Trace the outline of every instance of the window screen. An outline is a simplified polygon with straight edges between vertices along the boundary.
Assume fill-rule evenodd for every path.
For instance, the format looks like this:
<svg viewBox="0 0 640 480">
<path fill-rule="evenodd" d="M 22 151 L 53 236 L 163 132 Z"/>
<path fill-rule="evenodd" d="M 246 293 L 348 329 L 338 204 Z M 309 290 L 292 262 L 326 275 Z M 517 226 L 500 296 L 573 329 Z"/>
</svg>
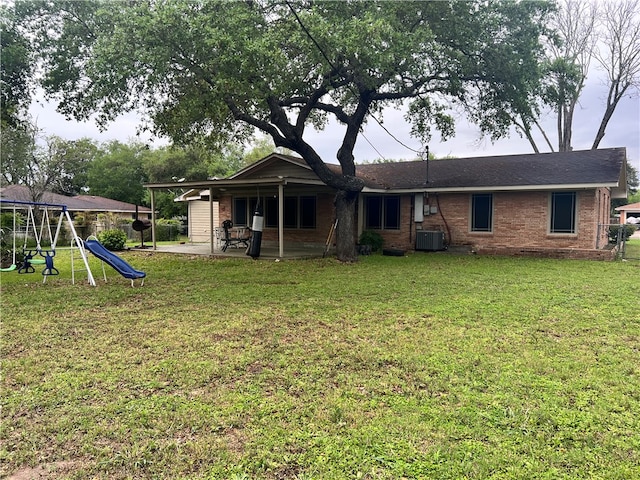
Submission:
<svg viewBox="0 0 640 480">
<path fill-rule="evenodd" d="M 400 229 L 400 196 L 384 196 L 384 229 Z"/>
<path fill-rule="evenodd" d="M 400 196 L 396 195 L 386 195 L 384 196 L 371 196 L 365 197 L 365 229 L 400 229 Z"/>
<path fill-rule="evenodd" d="M 233 205 L 232 220 L 234 225 L 241 226 L 247 226 L 247 216 L 248 202 L 247 198 L 243 197 L 235 197 Z"/>
<path fill-rule="evenodd" d="M 552 233 L 575 233 L 576 229 L 576 192 L 553 192 L 551 200 L 551 208 L 550 231 Z"/>
<path fill-rule="evenodd" d="M 472 197 L 472 208 L 471 231 L 478 232 L 492 232 L 492 226 L 493 194 L 474 194 Z"/>
<path fill-rule="evenodd" d="M 300 228 L 309 229 L 316 228 L 316 196 L 304 196 L 300 198 Z"/>
</svg>

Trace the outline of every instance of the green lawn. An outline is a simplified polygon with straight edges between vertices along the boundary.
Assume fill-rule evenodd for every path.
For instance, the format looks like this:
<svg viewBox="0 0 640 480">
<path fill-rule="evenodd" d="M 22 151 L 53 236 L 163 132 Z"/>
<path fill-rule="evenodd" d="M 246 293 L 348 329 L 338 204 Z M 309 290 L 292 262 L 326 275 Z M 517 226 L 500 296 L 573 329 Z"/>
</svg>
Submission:
<svg viewBox="0 0 640 480">
<path fill-rule="evenodd" d="M 625 257 L 631 259 L 636 260 L 640 260 L 640 239 L 635 239 L 635 238 L 627 241 L 625 245 Z"/>
<path fill-rule="evenodd" d="M 121 255 L 148 275 L 144 287 L 133 287 L 111 269 L 107 285 L 72 284 L 63 253 L 55 259 L 63 274 L 42 284 L 40 275 L 2 274 L 2 345 L 0 477 L 30 468 L 51 472 L 48 478 L 269 479 L 464 479 L 627 479 L 640 477 L 640 264 L 636 262 L 598 262 L 419 254 L 403 257 L 366 256 L 356 265 L 342 265 L 331 259 L 296 261 L 216 260 L 127 251 Z"/>
</svg>

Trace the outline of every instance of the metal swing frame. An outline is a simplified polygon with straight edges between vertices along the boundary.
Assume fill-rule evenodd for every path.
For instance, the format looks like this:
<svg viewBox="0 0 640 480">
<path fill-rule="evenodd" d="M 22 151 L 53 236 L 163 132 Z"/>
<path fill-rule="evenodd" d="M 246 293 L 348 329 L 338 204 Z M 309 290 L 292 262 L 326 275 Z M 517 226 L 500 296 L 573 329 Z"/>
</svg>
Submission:
<svg viewBox="0 0 640 480">
<path fill-rule="evenodd" d="M 92 286 L 97 286 L 91 271 L 85 249 L 83 240 L 78 237 L 76 230 L 66 205 L 35 202 L 30 202 L 5 199 L 0 198 L 0 204 L 13 206 L 14 220 L 15 221 L 16 209 L 27 209 L 27 222 L 25 240 L 25 248 L 29 232 L 29 226 L 32 225 L 36 242 L 36 247 L 35 251 L 43 257 L 41 244 L 43 237 L 45 224 L 47 225 L 49 236 L 51 239 L 51 245 L 50 250 L 53 254 L 45 253 L 45 267 L 43 283 L 46 282 L 47 276 L 53 273 L 54 268 L 52 259 L 55 254 L 55 250 L 58 240 L 63 221 L 66 220 L 72 239 L 71 246 L 72 250 L 71 254 L 72 258 L 74 245 L 78 248 L 88 276 L 88 283 Z M 55 234 L 53 237 L 49 220 L 49 209 L 60 209 L 60 213 Z M 42 218 L 39 234 L 38 232 L 35 220 L 34 211 L 37 208 L 42 209 L 44 213 Z M 75 276 L 73 275 L 72 282 L 75 283 Z M 14 241 L 14 256 L 16 246 Z"/>
</svg>

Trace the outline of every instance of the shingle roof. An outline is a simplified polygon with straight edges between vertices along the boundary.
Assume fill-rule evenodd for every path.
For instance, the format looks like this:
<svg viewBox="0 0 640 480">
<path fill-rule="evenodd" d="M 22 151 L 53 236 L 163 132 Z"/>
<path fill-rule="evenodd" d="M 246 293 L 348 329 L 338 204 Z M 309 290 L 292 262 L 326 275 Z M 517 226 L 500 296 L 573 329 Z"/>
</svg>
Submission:
<svg viewBox="0 0 640 480">
<path fill-rule="evenodd" d="M 608 149 L 536 154 L 529 154 L 437 160 L 357 165 L 357 176 L 363 179 L 367 187 L 373 189 L 415 189 L 419 188 L 438 189 L 469 189 L 571 185 L 589 185 L 608 186 L 617 185 L 624 176 L 626 156 L 625 148 Z"/>
<path fill-rule="evenodd" d="M 640 211 L 640 201 L 635 203 L 625 205 L 615 208 L 616 211 Z"/>
<path fill-rule="evenodd" d="M 128 213 L 133 213 L 136 209 L 135 205 L 128 203 L 97 196 L 82 195 L 71 197 L 49 192 L 45 192 L 39 202 L 43 203 L 61 205 L 66 205 L 68 210 L 73 211 L 115 212 Z M 0 189 L 0 195 L 3 200 L 12 200 L 24 202 L 30 202 L 32 201 L 28 188 L 21 185 L 10 185 Z M 151 213 L 151 208 L 138 206 L 139 213 Z"/>
</svg>

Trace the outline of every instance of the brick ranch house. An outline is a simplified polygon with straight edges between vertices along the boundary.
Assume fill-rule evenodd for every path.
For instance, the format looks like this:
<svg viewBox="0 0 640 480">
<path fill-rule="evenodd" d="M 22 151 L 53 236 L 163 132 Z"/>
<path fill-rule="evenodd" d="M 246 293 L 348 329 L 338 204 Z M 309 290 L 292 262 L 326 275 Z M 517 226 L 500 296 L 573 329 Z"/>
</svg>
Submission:
<svg viewBox="0 0 640 480">
<path fill-rule="evenodd" d="M 446 246 L 467 248 L 481 254 L 536 255 L 581 258 L 613 258 L 607 246 L 607 232 L 612 198 L 626 198 L 626 150 L 622 148 L 555 153 L 530 154 L 357 165 L 356 174 L 366 183 L 358 201 L 357 214 L 358 236 L 367 229 L 380 233 L 384 240 L 384 247 L 406 250 L 436 250 Z M 250 226 L 255 204 L 259 197 L 264 211 L 263 241 L 279 245 L 281 257 L 287 245 L 323 245 L 334 221 L 334 190 L 325 185 L 301 158 L 273 153 L 227 178 L 196 182 L 148 184 L 153 201 L 154 190 L 179 187 L 189 189 L 180 199 L 189 202 L 189 227 L 192 241 L 210 241 L 213 249 L 214 235 L 211 225 L 218 226 L 228 218 L 237 226 Z M 340 165 L 329 165 L 338 171 Z"/>
</svg>

